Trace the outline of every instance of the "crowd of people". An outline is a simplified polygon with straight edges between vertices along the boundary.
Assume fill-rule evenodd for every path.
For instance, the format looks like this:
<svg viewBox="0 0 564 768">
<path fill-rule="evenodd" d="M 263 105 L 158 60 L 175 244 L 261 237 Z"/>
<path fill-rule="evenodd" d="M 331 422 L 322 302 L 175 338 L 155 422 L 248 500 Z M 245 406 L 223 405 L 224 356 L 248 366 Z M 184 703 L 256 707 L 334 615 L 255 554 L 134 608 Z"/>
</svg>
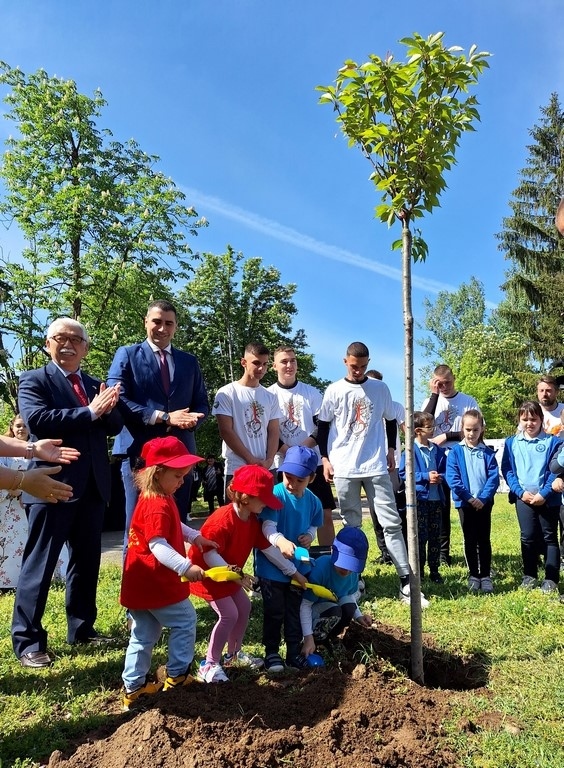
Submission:
<svg viewBox="0 0 564 768">
<path fill-rule="evenodd" d="M 142 696 L 191 682 L 197 619 L 188 595 L 203 597 L 218 616 L 196 676 L 205 683 L 227 682 L 229 666 L 244 665 L 274 673 L 309 665 L 318 646 L 330 646 L 351 620 L 369 626 L 373 619 L 359 608 L 369 543 L 362 529 L 364 493 L 384 561 L 392 563 L 397 573 L 399 601 L 411 603 L 410 576 L 405 531 L 405 460 L 399 439 L 406 416 L 402 406 L 394 400 L 379 371 L 369 369 L 370 353 L 364 342 L 352 342 L 345 352 L 343 377 L 321 392 L 299 380 L 295 350 L 283 345 L 272 353 L 260 342 L 248 343 L 241 359 L 241 377 L 217 390 L 211 409 L 197 358 L 172 346 L 178 322 L 174 305 L 160 299 L 149 306 L 145 319 L 146 340 L 116 351 L 106 383 L 89 376 L 81 366 L 90 345 L 86 327 L 71 318 L 58 318 L 47 329 L 46 348 L 51 360 L 46 366 L 20 375 L 18 411 L 0 445 L 0 524 L 0 588 L 16 588 L 12 627 L 13 650 L 24 667 L 39 668 L 52 665 L 43 619 L 49 588 L 65 550 L 67 642 L 75 644 L 111 642 L 96 630 L 96 590 L 100 564 L 102 523 L 110 492 L 109 437 L 113 437 L 113 453 L 120 461 L 125 497 L 124 564 L 120 599 L 127 612 L 130 634 L 123 675 L 125 708 Z M 563 411 L 556 380 L 546 375 L 538 383 L 536 400 L 521 405 L 515 433 L 507 438 L 500 463 L 484 441 L 485 424 L 477 401 L 459 390 L 451 368 L 440 364 L 433 373 L 429 396 L 413 416 L 420 568 L 432 587 L 445 581 L 440 568 L 450 565 L 450 499 L 459 513 L 470 593 L 493 593 L 491 534 L 492 509 L 502 470 L 520 526 L 524 589 L 538 586 L 539 560 L 544 568 L 539 588 L 546 593 L 557 592 L 564 546 L 561 494 L 564 490 Z M 251 609 L 250 590 L 259 591 L 262 601 L 264 658 L 250 655 L 243 646 Z M 216 418 L 225 463 L 196 453 L 195 431 L 210 413 Z M 169 628 L 167 675 L 163 685 L 150 680 L 151 654 L 164 626 Z M 209 515 L 199 531 L 189 526 L 191 506 L 201 485 Z M 261 383 L 271 365 L 277 382 L 266 389 Z M 342 528 L 335 532 L 334 511 L 338 505 Z M 253 552 L 254 573 L 242 571 Z M 310 548 L 317 540 L 321 556 L 311 558 Z M 428 607 L 430 601 L 421 593 L 421 606 Z"/>
</svg>

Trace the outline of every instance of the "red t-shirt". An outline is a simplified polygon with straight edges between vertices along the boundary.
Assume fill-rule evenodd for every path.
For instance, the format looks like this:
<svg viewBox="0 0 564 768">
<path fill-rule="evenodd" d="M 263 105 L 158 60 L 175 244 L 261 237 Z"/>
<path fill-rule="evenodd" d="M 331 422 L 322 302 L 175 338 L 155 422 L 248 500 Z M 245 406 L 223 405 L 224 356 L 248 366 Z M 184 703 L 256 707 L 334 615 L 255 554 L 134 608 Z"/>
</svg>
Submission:
<svg viewBox="0 0 564 768">
<path fill-rule="evenodd" d="M 213 541 L 218 544 L 217 552 L 230 565 L 234 565 L 243 568 L 253 548 L 265 549 L 271 546 L 262 533 L 262 525 L 257 516 L 252 513 L 247 521 L 243 521 L 237 514 L 232 503 L 216 510 L 203 524 L 200 531 L 201 535 Z M 239 581 L 216 582 L 206 577 L 203 581 L 191 583 L 191 593 L 208 601 L 219 599 L 234 594 L 236 590 L 241 588 Z M 203 556 L 197 547 L 191 546 L 189 553 L 189 557 L 192 563 L 199 565 L 204 569 L 208 568 Z"/>
<path fill-rule="evenodd" d="M 121 604 L 129 609 L 147 609 L 164 607 L 188 598 L 190 593 L 190 584 L 181 580 L 177 573 L 160 563 L 150 551 L 148 543 L 152 538 L 162 537 L 180 554 L 185 556 L 185 548 L 178 509 L 172 496 L 156 496 L 146 497 L 140 496 L 132 516 L 122 580 L 120 598 Z"/>
</svg>

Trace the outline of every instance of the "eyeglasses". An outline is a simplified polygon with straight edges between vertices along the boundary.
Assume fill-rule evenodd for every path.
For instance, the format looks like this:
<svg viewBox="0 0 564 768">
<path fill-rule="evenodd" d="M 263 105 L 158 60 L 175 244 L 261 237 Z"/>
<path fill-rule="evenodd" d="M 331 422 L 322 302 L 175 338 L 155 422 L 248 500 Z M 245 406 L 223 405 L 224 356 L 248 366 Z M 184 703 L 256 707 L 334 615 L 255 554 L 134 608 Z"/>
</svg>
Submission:
<svg viewBox="0 0 564 768">
<path fill-rule="evenodd" d="M 68 342 L 74 345 L 78 345 L 86 341 L 83 337 L 76 335 L 62 334 L 58 334 L 51 337 L 56 343 L 60 344 L 64 344 Z"/>
</svg>

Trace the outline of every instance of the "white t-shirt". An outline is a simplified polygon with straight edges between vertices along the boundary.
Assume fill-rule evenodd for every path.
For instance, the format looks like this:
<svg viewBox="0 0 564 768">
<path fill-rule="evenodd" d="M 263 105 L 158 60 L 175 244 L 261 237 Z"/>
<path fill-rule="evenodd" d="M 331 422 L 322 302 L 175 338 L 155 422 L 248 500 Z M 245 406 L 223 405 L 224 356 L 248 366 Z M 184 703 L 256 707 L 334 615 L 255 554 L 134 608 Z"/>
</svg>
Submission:
<svg viewBox="0 0 564 768">
<path fill-rule="evenodd" d="M 387 474 L 385 419 L 392 420 L 396 418 L 390 392 L 386 384 L 379 380 L 369 378 L 360 385 L 343 379 L 329 385 L 324 395 L 318 420 L 330 422 L 328 446 L 328 457 L 333 467 L 335 476 L 352 478 L 369 477 Z"/>
<path fill-rule="evenodd" d="M 391 401 L 394 408 L 395 415 L 394 417 L 397 422 L 397 434 L 395 451 L 394 456 L 395 458 L 396 470 L 400 465 L 402 449 L 400 435 L 400 426 L 405 423 L 405 409 L 403 405 L 396 401 Z"/>
<path fill-rule="evenodd" d="M 273 419 L 279 419 L 281 414 L 277 398 L 261 385 L 257 387 L 247 387 L 235 381 L 220 388 L 216 395 L 212 409 L 212 414 L 230 416 L 233 420 L 233 429 L 243 444 L 254 456 L 266 458 L 267 452 L 267 429 L 269 422 Z M 236 454 L 223 442 L 222 455 L 226 459 L 225 468 L 226 475 L 232 475 L 234 470 L 246 463 L 243 458 Z"/>
<path fill-rule="evenodd" d="M 267 389 L 276 396 L 283 415 L 280 421 L 280 440 L 288 446 L 301 445 L 312 433 L 315 429 L 314 417 L 318 415 L 323 397 L 321 393 L 313 386 L 298 381 L 294 387 L 288 388 L 281 386 L 276 382 Z M 278 453 L 275 459 L 275 467 L 280 466 L 281 458 Z M 318 447 L 314 448 L 318 454 L 320 464 L 321 460 Z"/>
<path fill-rule="evenodd" d="M 472 397 L 461 392 L 457 392 L 455 396 L 448 398 L 441 394 L 439 394 L 435 410 L 435 424 L 434 437 L 453 431 L 460 432 L 462 428 L 462 416 L 467 410 L 474 409 L 480 410 L 476 400 Z M 442 444 L 442 447 L 446 449 L 459 442 L 459 440 L 450 440 Z M 423 411 L 429 401 L 429 397 L 423 403 L 422 409 Z"/>
<path fill-rule="evenodd" d="M 564 409 L 564 403 L 557 403 L 556 408 L 550 411 L 541 406 L 544 415 L 543 428 L 547 434 L 555 434 L 557 437 L 564 428 L 560 418 L 561 414 Z"/>
</svg>

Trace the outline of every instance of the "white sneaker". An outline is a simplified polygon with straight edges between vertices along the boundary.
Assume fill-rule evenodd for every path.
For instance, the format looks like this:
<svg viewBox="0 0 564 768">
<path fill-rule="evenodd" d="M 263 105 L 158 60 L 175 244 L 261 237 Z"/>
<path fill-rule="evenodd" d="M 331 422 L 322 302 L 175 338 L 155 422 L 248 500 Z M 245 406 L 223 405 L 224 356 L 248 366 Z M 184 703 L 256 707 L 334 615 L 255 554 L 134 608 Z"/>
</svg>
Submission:
<svg viewBox="0 0 564 768">
<path fill-rule="evenodd" d="M 399 596 L 400 601 L 405 604 L 410 605 L 411 601 L 411 597 L 410 584 L 405 585 L 407 586 L 400 587 Z M 430 604 L 421 591 L 421 607 L 424 608 L 428 607 Z"/>
<path fill-rule="evenodd" d="M 209 663 L 202 659 L 197 674 L 198 679 L 207 683 L 214 683 L 229 682 L 229 679 L 220 665 L 215 663 L 209 662 Z"/>
<path fill-rule="evenodd" d="M 225 654 L 223 662 L 224 666 L 227 667 L 242 666 L 258 670 L 264 666 L 264 660 L 259 657 L 255 657 L 241 650 L 234 654 Z"/>
</svg>

